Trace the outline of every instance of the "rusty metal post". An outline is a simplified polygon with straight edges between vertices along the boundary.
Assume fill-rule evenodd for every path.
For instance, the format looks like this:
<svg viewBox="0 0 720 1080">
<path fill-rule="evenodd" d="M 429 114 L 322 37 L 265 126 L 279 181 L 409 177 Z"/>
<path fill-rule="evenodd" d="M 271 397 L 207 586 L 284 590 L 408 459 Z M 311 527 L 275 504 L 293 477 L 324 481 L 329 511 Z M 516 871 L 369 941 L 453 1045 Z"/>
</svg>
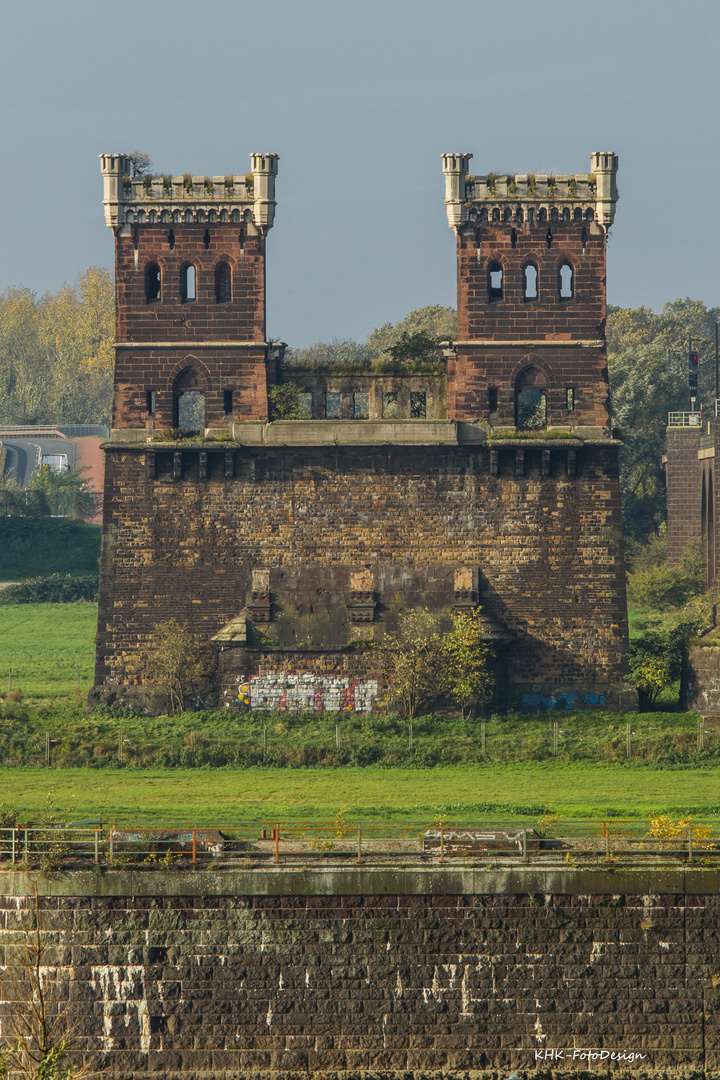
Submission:
<svg viewBox="0 0 720 1080">
<path fill-rule="evenodd" d="M 608 860 L 610 853 L 609 843 L 610 837 L 610 830 L 608 825 L 604 823 L 605 843 L 605 856 Z"/>
<path fill-rule="evenodd" d="M 192 861 L 195 866 L 196 863 L 197 850 L 196 843 L 196 830 L 197 829 L 193 828 L 192 833 Z"/>
<path fill-rule="evenodd" d="M 280 837 L 279 828 L 279 824 L 276 824 L 276 827 L 274 831 L 275 835 L 275 862 L 279 864 L 279 835 Z"/>
<path fill-rule="evenodd" d="M 486 724 L 485 720 L 481 720 L 481 753 L 483 758 L 485 758 L 486 750 Z"/>
<path fill-rule="evenodd" d="M 13 827 L 12 834 L 12 863 L 14 864 L 16 860 L 16 841 L 17 843 L 16 836 L 17 830 Z"/>
<path fill-rule="evenodd" d="M 444 862 L 444 831 L 442 823 L 440 826 L 440 861 L 442 865 Z"/>
<path fill-rule="evenodd" d="M 357 863 L 360 864 L 362 860 L 362 850 L 361 846 L 362 840 L 361 825 L 362 824 L 358 823 L 357 840 Z"/>
<path fill-rule="evenodd" d="M 99 830 L 96 829 L 94 832 L 95 834 L 95 855 L 94 860 L 97 865 L 99 862 Z"/>
<path fill-rule="evenodd" d="M 692 827 L 688 827 L 688 862 L 692 864 L 693 858 L 693 846 Z"/>
<path fill-rule="evenodd" d="M 522 859 L 523 863 L 527 863 L 528 859 L 527 854 L 527 829 L 523 827 L 522 834 Z"/>
</svg>

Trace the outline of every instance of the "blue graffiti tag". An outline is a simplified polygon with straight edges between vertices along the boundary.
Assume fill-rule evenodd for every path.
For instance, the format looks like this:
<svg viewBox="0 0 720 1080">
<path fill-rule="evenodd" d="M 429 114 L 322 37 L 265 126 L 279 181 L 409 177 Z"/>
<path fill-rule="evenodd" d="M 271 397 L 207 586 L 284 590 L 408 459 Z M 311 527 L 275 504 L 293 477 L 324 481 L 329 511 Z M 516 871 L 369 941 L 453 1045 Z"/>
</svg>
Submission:
<svg viewBox="0 0 720 1080">
<path fill-rule="evenodd" d="M 605 694 L 599 694 L 585 693 L 583 705 L 596 705 L 605 706 Z"/>
<path fill-rule="evenodd" d="M 524 693 L 522 697 L 522 712 L 533 712 L 543 710 L 556 710 L 562 708 L 566 711 L 575 711 L 579 708 L 578 703 L 578 694 L 565 692 L 556 696 L 552 694 L 548 696 L 538 693 L 532 694 Z"/>
</svg>

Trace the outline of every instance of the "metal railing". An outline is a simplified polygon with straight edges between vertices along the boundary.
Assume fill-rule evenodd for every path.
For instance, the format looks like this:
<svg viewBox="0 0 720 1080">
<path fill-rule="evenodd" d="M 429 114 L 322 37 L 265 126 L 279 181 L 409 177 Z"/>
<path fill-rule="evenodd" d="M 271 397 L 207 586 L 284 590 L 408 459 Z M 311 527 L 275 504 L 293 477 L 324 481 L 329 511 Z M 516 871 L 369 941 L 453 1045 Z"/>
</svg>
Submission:
<svg viewBox="0 0 720 1080">
<path fill-rule="evenodd" d="M 702 427 L 702 411 L 696 412 L 668 412 L 668 427 L 675 428 Z"/>
<path fill-rule="evenodd" d="M 439 817 L 435 822 L 349 821 L 340 815 L 331 821 L 257 821 L 218 826 L 196 825 L 129 828 L 114 826 L 21 826 L 0 828 L 0 866 L 49 872 L 76 869 L 92 864 L 111 869 L 198 869 L 209 866 L 245 870 L 278 867 L 294 868 L 367 866 L 458 865 L 491 869 L 514 865 L 555 866 L 634 866 L 685 865 L 700 859 L 703 865 L 720 866 L 720 830 L 710 826 L 688 826 L 680 822 L 668 828 L 652 828 L 644 821 L 569 821 L 549 830 L 532 824 L 450 822 Z"/>
</svg>

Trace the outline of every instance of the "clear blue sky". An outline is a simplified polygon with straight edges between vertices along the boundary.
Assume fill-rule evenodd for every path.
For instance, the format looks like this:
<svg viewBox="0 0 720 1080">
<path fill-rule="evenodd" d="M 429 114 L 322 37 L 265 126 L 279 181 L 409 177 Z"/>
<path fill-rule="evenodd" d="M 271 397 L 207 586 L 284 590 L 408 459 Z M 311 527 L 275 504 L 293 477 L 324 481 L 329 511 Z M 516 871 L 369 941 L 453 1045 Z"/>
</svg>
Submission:
<svg viewBox="0 0 720 1080">
<path fill-rule="evenodd" d="M 4 0 L 1 5 L 3 39 L 0 228 L 0 287 L 23 284 L 41 293 L 73 278 L 90 263 L 112 265 L 112 236 L 103 221 L 98 153 L 139 150 L 150 153 L 157 171 L 208 175 L 247 171 L 250 151 L 274 151 L 280 155 L 276 222 L 268 243 L 268 331 L 298 347 L 335 336 L 363 339 L 372 328 L 428 303 L 455 304 L 454 240 L 445 220 L 440 154 L 445 151 L 473 152 L 472 171 L 585 172 L 594 149 L 619 153 L 621 199 L 609 246 L 609 300 L 614 304 L 658 307 L 680 295 L 720 304 L 717 267 L 720 230 L 718 107 L 720 83 L 720 3 L 716 0 L 299 0 L 60 0 Z"/>
</svg>

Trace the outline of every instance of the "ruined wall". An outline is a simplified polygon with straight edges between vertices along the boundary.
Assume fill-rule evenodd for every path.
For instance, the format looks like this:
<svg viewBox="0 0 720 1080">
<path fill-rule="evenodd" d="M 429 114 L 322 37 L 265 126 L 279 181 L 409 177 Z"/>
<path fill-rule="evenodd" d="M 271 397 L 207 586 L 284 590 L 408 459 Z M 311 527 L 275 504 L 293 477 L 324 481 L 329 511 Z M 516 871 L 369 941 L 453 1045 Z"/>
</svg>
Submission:
<svg viewBox="0 0 720 1080">
<path fill-rule="evenodd" d="M 70 1005 L 71 1018 L 79 1022 L 76 1050 L 99 1055 L 102 1075 L 130 1080 L 155 1073 L 172 1080 L 249 1077 L 299 1080 L 307 1077 L 413 1079 L 463 1076 L 491 1080 L 515 1070 L 525 1077 L 692 1077 L 699 1080 L 720 1075 L 720 988 L 717 977 L 719 903 L 716 873 L 543 873 L 517 870 L 509 874 L 456 871 L 294 873 L 241 872 L 74 875 L 41 884 L 41 922 L 47 931 L 46 988 Z M 0 962 L 17 958 L 19 919 L 33 907 L 27 875 L 4 873 L 0 888 Z M 0 1001 L 0 1022 L 12 1003 Z"/>
<path fill-rule="evenodd" d="M 556 693 L 568 689 L 607 693 L 623 678 L 627 635 L 616 446 L 488 449 L 484 446 L 427 447 L 243 448 L 209 444 L 196 448 L 113 447 L 108 450 L 96 682 L 111 684 L 123 675 L 124 657 L 142 647 L 154 623 L 177 616 L 210 638 L 252 602 L 253 570 L 268 567 L 269 581 L 265 634 L 296 650 L 298 670 L 304 667 L 303 645 L 339 648 L 393 623 L 405 606 L 425 606 L 449 616 L 457 600 L 455 571 L 459 566 L 479 572 L 479 598 L 486 614 L 509 630 L 515 641 L 509 651 L 510 698 L 518 704 L 524 692 Z M 370 624 L 355 625 L 352 577 L 367 570 L 374 584 L 368 595 Z"/>
<path fill-rule="evenodd" d="M 668 563 L 672 566 L 678 565 L 682 559 L 688 544 L 701 541 L 701 470 L 698 453 L 700 447 L 701 429 L 697 427 L 668 428 L 666 434 L 666 448 L 667 452 L 666 471 L 668 541 Z"/>
</svg>

